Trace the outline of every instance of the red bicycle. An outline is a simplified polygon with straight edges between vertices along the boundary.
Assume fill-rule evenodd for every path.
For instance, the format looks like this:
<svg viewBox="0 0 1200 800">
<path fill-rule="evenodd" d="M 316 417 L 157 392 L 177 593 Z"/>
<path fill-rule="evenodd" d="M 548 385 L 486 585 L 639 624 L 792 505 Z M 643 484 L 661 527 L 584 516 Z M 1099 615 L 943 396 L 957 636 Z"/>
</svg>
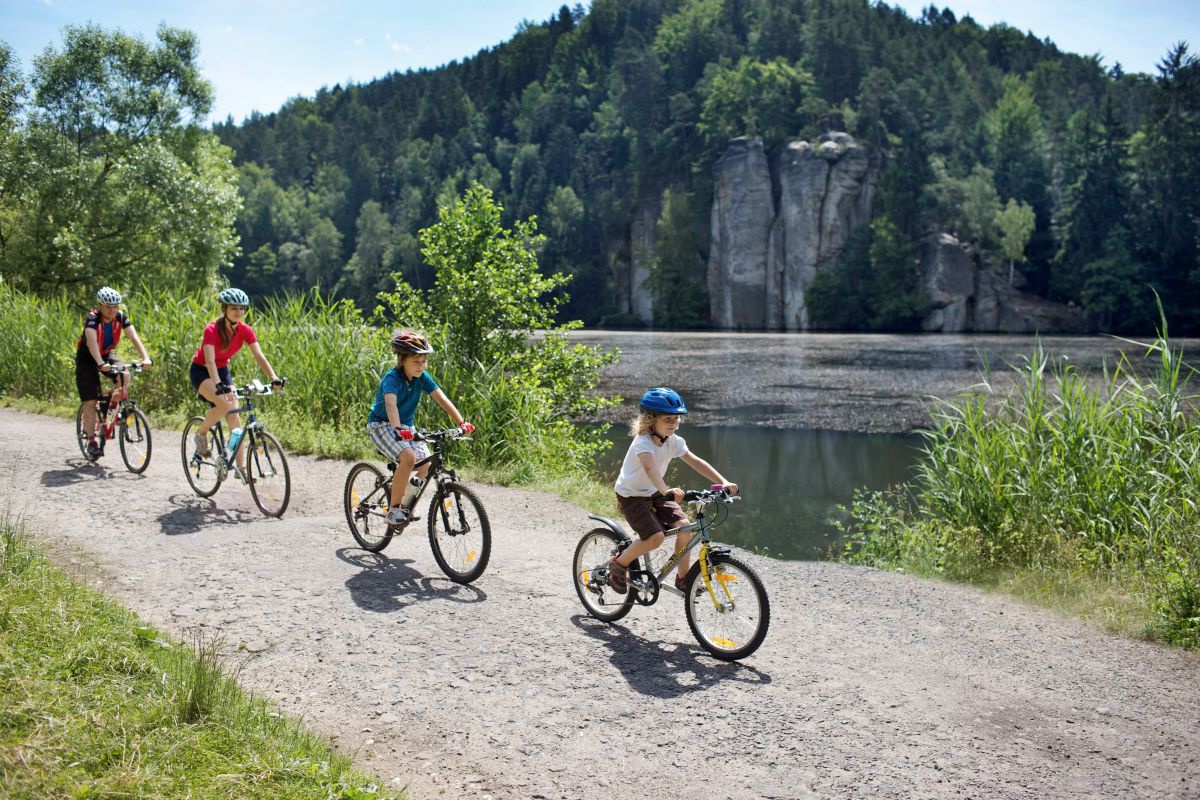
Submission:
<svg viewBox="0 0 1200 800">
<path fill-rule="evenodd" d="M 128 395 L 127 379 L 120 381 L 97 401 L 84 401 L 80 406 L 76 416 L 76 435 L 79 448 L 85 459 L 92 463 L 103 456 L 107 440 L 117 438 L 124 463 L 132 473 L 141 474 L 148 468 L 152 447 L 150 423 L 146 415 Z M 97 407 L 97 424 L 95 434 L 101 450 L 94 456 L 88 451 L 89 437 L 84 428 L 83 414 L 87 403 L 95 403 Z M 140 373 L 142 369 L 140 362 L 126 365 L 112 365 L 108 374 L 120 376 Z"/>
</svg>

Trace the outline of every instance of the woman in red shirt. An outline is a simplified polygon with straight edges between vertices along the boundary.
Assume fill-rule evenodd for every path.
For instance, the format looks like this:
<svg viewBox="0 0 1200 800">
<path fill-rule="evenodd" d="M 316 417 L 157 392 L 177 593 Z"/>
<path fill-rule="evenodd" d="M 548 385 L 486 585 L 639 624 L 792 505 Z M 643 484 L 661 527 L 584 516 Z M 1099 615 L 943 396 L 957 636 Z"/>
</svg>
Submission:
<svg viewBox="0 0 1200 800">
<path fill-rule="evenodd" d="M 203 458 L 212 455 L 207 432 L 223 417 L 228 417 L 232 429 L 241 426 L 240 415 L 231 412 L 236 406 L 236 397 L 232 394 L 233 382 L 228 363 L 243 345 L 247 346 L 260 368 L 270 379 L 272 385 L 281 391 L 282 383 L 263 354 L 254 331 L 243 320 L 249 305 L 249 298 L 241 289 L 227 288 L 218 295 L 221 306 L 221 317 L 206 326 L 201 345 L 194 356 L 190 372 L 191 383 L 199 396 L 212 406 L 193 436 L 196 450 Z M 240 450 L 238 454 L 239 467 L 244 466 L 244 455 Z"/>
</svg>

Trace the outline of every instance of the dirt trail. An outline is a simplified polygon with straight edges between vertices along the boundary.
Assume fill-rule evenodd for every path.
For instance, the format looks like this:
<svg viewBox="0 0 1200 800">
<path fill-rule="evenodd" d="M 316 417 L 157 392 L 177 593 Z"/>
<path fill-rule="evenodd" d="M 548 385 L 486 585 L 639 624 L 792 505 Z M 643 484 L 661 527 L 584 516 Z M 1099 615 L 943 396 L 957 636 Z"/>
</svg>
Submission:
<svg viewBox="0 0 1200 800">
<path fill-rule="evenodd" d="M 35 532 L 92 555 L 75 559 L 119 600 L 177 637 L 196 627 L 223 637 L 232 658 L 248 657 L 241 682 L 333 739 L 366 768 L 421 798 L 626 798 L 977 797 L 1200 797 L 1200 660 L 1176 650 L 1116 637 L 999 596 L 896 574 L 826 563 L 782 562 L 745 554 L 769 587 L 772 627 L 763 648 L 743 664 L 725 664 L 707 657 L 691 638 L 678 598 L 666 597 L 611 627 L 585 617 L 568 580 L 574 544 L 589 525 L 585 511 L 546 494 L 478 485 L 493 525 L 494 547 L 490 568 L 474 586 L 457 586 L 441 576 L 424 535 L 408 532 L 377 557 L 354 548 L 339 506 L 347 462 L 292 457 L 293 503 L 282 521 L 258 514 L 244 486 L 226 484 L 211 501 L 194 497 L 182 476 L 177 432 L 157 431 L 152 465 L 141 478 L 126 473 L 115 451 L 97 466 L 85 466 L 75 450 L 70 422 L 0 408 L 0 483 Z M 121 508 L 112 527 L 95 518 L 98 502 Z"/>
</svg>

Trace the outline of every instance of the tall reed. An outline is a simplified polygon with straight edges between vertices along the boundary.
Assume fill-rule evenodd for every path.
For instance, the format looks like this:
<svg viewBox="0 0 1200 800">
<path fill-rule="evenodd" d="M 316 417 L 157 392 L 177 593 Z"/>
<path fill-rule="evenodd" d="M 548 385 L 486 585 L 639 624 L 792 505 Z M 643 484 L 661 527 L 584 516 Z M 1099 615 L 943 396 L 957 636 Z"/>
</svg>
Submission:
<svg viewBox="0 0 1200 800">
<path fill-rule="evenodd" d="M 1164 334 L 1146 348 L 1146 358 L 1135 364 L 1123 358 L 1095 389 L 1066 359 L 1052 360 L 1039 345 L 1018 369 L 1021 377 L 1013 391 L 998 399 L 986 378 L 978 392 L 936 405 L 916 478 L 909 486 L 889 493 L 861 493 L 856 499 L 848 531 L 850 560 L 986 582 L 1013 570 L 1036 570 L 1063 575 L 1101 575 L 1140 595 L 1153 616 L 1153 633 L 1174 642 L 1200 647 L 1200 423 L 1188 407 L 1187 382 L 1193 372 Z"/>
</svg>

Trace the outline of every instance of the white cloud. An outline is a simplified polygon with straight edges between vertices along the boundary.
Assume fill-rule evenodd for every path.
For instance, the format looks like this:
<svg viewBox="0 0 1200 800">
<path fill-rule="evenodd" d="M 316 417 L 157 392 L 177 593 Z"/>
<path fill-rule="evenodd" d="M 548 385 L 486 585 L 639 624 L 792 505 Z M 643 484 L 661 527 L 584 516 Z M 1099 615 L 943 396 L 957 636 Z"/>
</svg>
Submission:
<svg viewBox="0 0 1200 800">
<path fill-rule="evenodd" d="M 391 42 L 391 49 L 394 51 L 404 53 L 412 53 L 412 48 L 405 44 L 398 42 Z"/>
<path fill-rule="evenodd" d="M 233 32 L 234 28 L 230 25 L 226 25 L 223 29 L 224 33 L 229 33 Z"/>
<path fill-rule="evenodd" d="M 357 37 L 353 40 L 353 44 L 356 46 L 362 45 L 364 42 L 364 38 L 362 37 Z"/>
</svg>

